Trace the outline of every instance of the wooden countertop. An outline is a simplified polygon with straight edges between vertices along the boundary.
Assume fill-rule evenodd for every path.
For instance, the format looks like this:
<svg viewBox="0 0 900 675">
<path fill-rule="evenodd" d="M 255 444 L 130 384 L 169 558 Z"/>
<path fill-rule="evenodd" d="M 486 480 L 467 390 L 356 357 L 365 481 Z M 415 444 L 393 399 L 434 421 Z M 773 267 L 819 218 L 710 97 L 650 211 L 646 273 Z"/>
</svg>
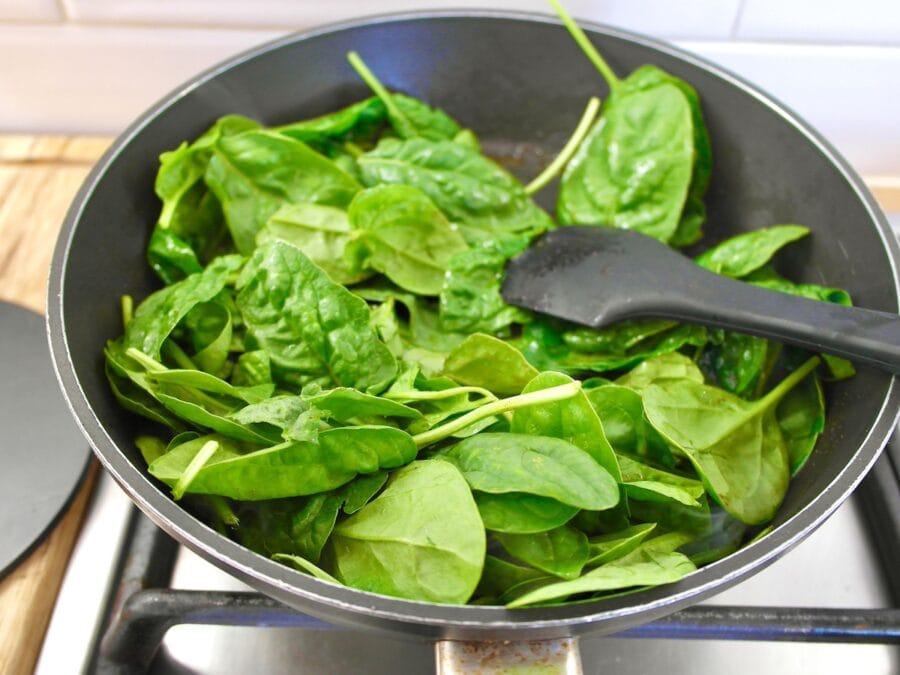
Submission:
<svg viewBox="0 0 900 675">
<path fill-rule="evenodd" d="M 40 313 L 45 313 L 48 271 L 54 245 L 66 211 L 76 192 L 92 166 L 112 141 L 108 137 L 11 135 L 0 133 L 0 299 L 20 304 Z M 96 463 L 69 510 L 47 539 L 22 563 L 0 582 L 0 674 L 27 674 L 33 670 L 63 574 L 87 504 L 97 467 Z M 885 210 L 900 211 L 900 177 L 874 175 L 866 180 Z"/>
<path fill-rule="evenodd" d="M 18 304 L 40 313 L 45 313 L 48 270 L 56 238 L 68 206 L 91 167 L 109 145 L 111 139 L 51 136 L 0 135 L 0 299 Z M 88 501 L 97 467 L 96 461 L 69 509 L 48 537 L 15 569 L 0 581 L 0 674 L 21 675 L 33 671 L 63 574 Z"/>
</svg>

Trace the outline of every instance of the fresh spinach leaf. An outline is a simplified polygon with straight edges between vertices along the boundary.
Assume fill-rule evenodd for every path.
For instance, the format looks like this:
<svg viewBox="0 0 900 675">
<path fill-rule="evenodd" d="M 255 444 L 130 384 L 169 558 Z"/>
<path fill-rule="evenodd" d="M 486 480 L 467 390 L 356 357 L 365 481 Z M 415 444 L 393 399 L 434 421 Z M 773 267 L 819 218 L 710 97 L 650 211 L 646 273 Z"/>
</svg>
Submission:
<svg viewBox="0 0 900 675">
<path fill-rule="evenodd" d="M 352 260 L 351 270 L 371 268 L 384 274 L 399 287 L 417 294 L 437 296 L 440 292 L 452 257 L 459 252 L 469 250 L 465 240 L 424 193 L 409 185 L 383 185 L 362 191 L 355 196 L 349 207 L 349 218 L 354 230 L 351 246 L 346 255 Z"/>
<path fill-rule="evenodd" d="M 346 210 L 337 207 L 308 203 L 283 205 L 268 219 L 256 236 L 257 245 L 276 240 L 282 240 L 299 248 L 311 261 L 324 270 L 333 281 L 347 285 L 357 283 L 371 276 L 371 270 L 353 270 L 344 258 L 345 249 L 350 240 L 351 227 Z"/>
<path fill-rule="evenodd" d="M 244 259 L 239 256 L 220 256 L 202 271 L 157 291 L 146 298 L 136 309 L 125 330 L 124 341 L 124 348 L 132 347 L 155 359 L 159 359 L 161 346 L 182 319 L 196 306 L 209 301 L 216 297 L 233 279 L 244 263 Z"/>
<path fill-rule="evenodd" d="M 666 550 L 669 546 L 662 546 L 658 540 L 664 539 L 666 535 L 644 542 L 629 554 L 598 567 L 573 580 L 546 585 L 519 597 L 508 603 L 507 607 L 512 608 L 558 601 L 573 595 L 605 592 L 643 586 L 652 586 L 676 582 L 696 569 L 695 565 L 684 555 L 673 550 Z M 676 541 L 684 541 L 679 539 L 667 539 L 666 544 Z"/>
<path fill-rule="evenodd" d="M 589 455 L 616 481 L 621 481 L 621 474 L 617 458 L 605 436 L 601 422 L 585 393 L 580 390 L 575 396 L 561 401 L 520 409 L 514 413 L 510 431 L 518 434 L 538 436 L 550 436 L 562 439 L 580 448 Z M 527 384 L 522 393 L 528 393 L 572 382 L 572 378 L 562 373 L 546 372 L 538 375 Z"/>
<path fill-rule="evenodd" d="M 380 391 L 396 377 L 397 367 L 394 357 L 370 326 L 370 312 L 365 302 L 332 280 L 297 248 L 278 240 L 258 248 L 248 262 L 237 282 L 237 305 L 248 330 L 277 366 L 300 377 L 314 378 L 323 376 L 340 386 L 350 386 L 365 391 Z"/>
<path fill-rule="evenodd" d="M 307 404 L 321 410 L 326 416 L 339 422 L 346 423 L 354 418 L 379 417 L 395 417 L 417 419 L 422 419 L 422 413 L 416 409 L 392 400 L 364 393 L 348 387 L 342 387 L 323 391 L 316 387 L 309 387 L 303 390 L 303 398 Z"/>
<path fill-rule="evenodd" d="M 737 235 L 706 251 L 695 259 L 696 263 L 705 268 L 722 275 L 735 278 L 742 278 L 762 267 L 784 246 L 808 235 L 809 229 L 799 225 L 787 224 L 789 225 L 777 225 Z"/>
<path fill-rule="evenodd" d="M 519 394 L 531 380 L 538 376 L 538 371 L 526 361 L 522 354 L 514 347 L 503 341 L 483 333 L 475 333 L 467 338 L 448 355 L 444 365 L 443 374 L 464 385 L 481 387 L 501 396 Z"/>
<path fill-rule="evenodd" d="M 269 447 L 242 453 L 235 451 L 233 443 L 221 448 L 202 466 L 190 484 L 188 491 L 197 494 L 215 494 L 236 499 L 250 501 L 309 495 L 331 490 L 347 483 L 361 473 L 373 473 L 382 468 L 396 468 L 408 463 L 416 456 L 417 448 L 408 434 L 394 427 L 361 426 L 328 429 L 319 433 L 314 441 L 289 441 Z M 170 451 L 150 467 L 151 474 L 168 483 L 180 478 L 185 469 L 209 437 L 204 437 Z"/>
<path fill-rule="evenodd" d="M 660 434 L 687 456 L 705 483 L 710 493 L 729 513 L 747 524 L 760 524 L 771 518 L 784 497 L 789 479 L 787 449 L 774 415 L 774 409 L 784 396 L 816 367 L 819 358 L 813 358 L 786 378 L 763 398 L 752 402 L 746 402 L 719 389 L 687 380 L 668 380 L 652 384 L 644 390 L 643 397 L 647 418 Z"/>
<path fill-rule="evenodd" d="M 395 473 L 382 493 L 374 500 L 336 527 L 332 540 L 336 576 L 349 586 L 390 596 L 441 603 L 465 603 L 476 589 L 483 568 L 486 549 L 485 532 L 469 488 L 457 469 L 448 462 L 437 460 L 415 461 Z"/>
<path fill-rule="evenodd" d="M 346 207 L 354 195 L 361 187 L 354 178 L 341 169 L 337 165 L 302 142 L 275 132 L 258 130 L 220 139 L 215 145 L 204 176 L 206 183 L 221 203 L 225 218 L 238 252 L 246 255 L 252 252 L 256 244 L 256 235 L 279 208 L 288 203 L 311 203 L 329 206 Z"/>
<path fill-rule="evenodd" d="M 486 529 L 496 532 L 519 534 L 527 534 L 547 531 L 565 524 L 575 516 L 579 508 L 564 504 L 554 499 L 526 493 L 509 492 L 496 494 L 475 491 L 474 497 Z"/>
<path fill-rule="evenodd" d="M 552 222 L 547 214 L 533 203 L 516 180 L 496 163 L 469 147 L 449 140 L 432 141 L 422 138 L 403 140 L 385 138 L 375 148 L 358 159 L 363 183 L 368 186 L 383 184 L 403 184 L 420 188 L 451 221 L 459 225 L 464 236 L 471 245 L 506 236 L 524 233 L 532 236 L 552 227 Z"/>
<path fill-rule="evenodd" d="M 528 244 L 528 237 L 505 237 L 488 242 L 452 256 L 440 295 L 440 323 L 443 328 L 450 331 L 497 333 L 516 323 L 527 323 L 531 316 L 522 309 L 506 304 L 501 295 L 501 290 L 507 261 L 525 249 Z"/>
<path fill-rule="evenodd" d="M 593 567 L 605 564 L 630 553 L 641 544 L 656 527 L 656 523 L 647 523 L 629 527 L 610 534 L 590 538 L 588 543 L 589 547 L 589 558 L 585 567 Z"/>
<path fill-rule="evenodd" d="M 589 556 L 588 540 L 584 533 L 572 527 L 565 525 L 545 532 L 530 534 L 517 534 L 497 533 L 493 535 L 509 555 L 535 568 L 565 579 L 575 579 L 581 572 Z"/>
<path fill-rule="evenodd" d="M 824 429 L 825 421 L 825 402 L 821 383 L 815 374 L 811 374 L 787 394 L 778 404 L 775 411 L 776 418 L 787 447 L 792 477 L 797 474 L 810 456 L 820 435 Z"/>
<path fill-rule="evenodd" d="M 618 488 L 612 476 L 585 451 L 567 441 L 557 438 L 525 435 L 516 433 L 482 433 L 466 439 L 442 452 L 443 456 L 459 467 L 472 489 L 492 493 L 525 492 L 554 499 L 562 503 L 583 509 L 601 510 L 615 506 L 619 500 Z"/>
</svg>

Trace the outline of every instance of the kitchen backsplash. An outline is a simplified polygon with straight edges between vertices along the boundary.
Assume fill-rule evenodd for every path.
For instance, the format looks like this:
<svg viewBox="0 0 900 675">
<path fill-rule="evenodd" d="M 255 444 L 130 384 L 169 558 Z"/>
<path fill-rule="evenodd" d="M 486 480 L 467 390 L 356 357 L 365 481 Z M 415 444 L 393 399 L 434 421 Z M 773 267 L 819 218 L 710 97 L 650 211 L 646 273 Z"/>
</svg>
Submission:
<svg viewBox="0 0 900 675">
<path fill-rule="evenodd" d="M 0 131 L 116 134 L 152 103 L 196 73 L 236 53 L 292 31 L 372 14 L 415 9 L 476 8 L 550 12 L 543 0 L 426 0 L 387 0 L 378 4 L 351 0 L 319 2 L 273 0 L 0 0 Z M 804 117 L 837 146 L 859 171 L 871 177 L 900 175 L 900 4 L 895 0 L 686 0 L 676 3 L 666 0 L 569 0 L 565 3 L 574 16 L 665 39 L 715 62 L 752 81 Z"/>
</svg>

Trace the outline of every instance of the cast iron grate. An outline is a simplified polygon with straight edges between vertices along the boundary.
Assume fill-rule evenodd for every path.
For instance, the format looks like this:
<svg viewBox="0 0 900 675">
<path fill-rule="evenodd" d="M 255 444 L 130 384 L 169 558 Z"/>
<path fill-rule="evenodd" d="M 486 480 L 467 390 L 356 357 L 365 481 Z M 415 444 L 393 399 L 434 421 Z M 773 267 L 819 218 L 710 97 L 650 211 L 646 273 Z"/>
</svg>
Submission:
<svg viewBox="0 0 900 675">
<path fill-rule="evenodd" d="M 341 630 L 331 624 L 303 614 L 261 594 L 249 592 L 197 591 L 167 588 L 179 545 L 135 509 L 122 557 L 117 589 L 107 613 L 105 635 L 95 654 L 91 673 L 126 675 L 146 673 L 169 628 L 182 624 L 297 628 L 311 630 Z M 900 560 L 900 442 L 894 440 L 857 490 L 890 588 L 893 607 L 881 609 L 851 609 L 744 606 L 699 606 L 687 608 L 666 617 L 619 633 L 614 637 L 668 639 L 703 639 L 890 644 L 900 644 L 900 569 L 895 562 Z"/>
</svg>

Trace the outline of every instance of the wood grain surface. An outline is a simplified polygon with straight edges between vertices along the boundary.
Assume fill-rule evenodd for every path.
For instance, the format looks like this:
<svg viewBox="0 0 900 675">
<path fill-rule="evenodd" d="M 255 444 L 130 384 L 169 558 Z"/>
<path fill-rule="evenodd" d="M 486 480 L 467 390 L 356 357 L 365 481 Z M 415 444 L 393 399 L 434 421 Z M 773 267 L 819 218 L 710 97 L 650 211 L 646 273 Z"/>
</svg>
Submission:
<svg viewBox="0 0 900 675">
<path fill-rule="evenodd" d="M 45 313 L 48 271 L 54 245 L 67 208 L 88 171 L 111 141 L 106 138 L 74 138 L 51 136 L 0 135 L 0 299 L 22 305 L 39 313 Z M 0 672 L 4 675 L 24 675 L 33 671 L 60 584 L 90 496 L 97 469 L 95 461 L 69 509 L 46 539 L 18 566 L 0 581 Z"/>
</svg>

